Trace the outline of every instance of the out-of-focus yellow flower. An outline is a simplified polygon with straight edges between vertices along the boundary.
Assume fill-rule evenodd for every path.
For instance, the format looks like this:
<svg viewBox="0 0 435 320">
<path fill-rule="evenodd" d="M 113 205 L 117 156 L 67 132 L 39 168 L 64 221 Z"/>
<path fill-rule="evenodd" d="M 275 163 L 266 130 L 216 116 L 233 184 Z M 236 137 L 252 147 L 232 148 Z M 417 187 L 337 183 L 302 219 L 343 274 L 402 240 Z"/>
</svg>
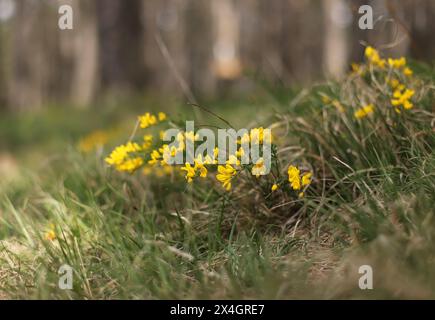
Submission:
<svg viewBox="0 0 435 320">
<path fill-rule="evenodd" d="M 405 69 L 404 67 L 403 74 L 406 76 L 411 76 L 413 75 L 413 71 L 408 67 L 406 67 Z"/>
<path fill-rule="evenodd" d="M 148 112 L 143 115 L 138 117 L 140 127 L 144 129 L 154 125 L 157 123 L 157 118 L 156 116 L 151 114 Z"/>
<path fill-rule="evenodd" d="M 371 64 L 376 66 L 382 69 L 385 68 L 386 60 L 380 58 L 379 52 L 377 50 L 370 46 L 367 46 L 365 50 L 365 55 Z"/>
<path fill-rule="evenodd" d="M 54 224 L 51 223 L 49 226 L 47 231 L 45 232 L 44 237 L 45 240 L 52 241 L 55 239 L 56 239 L 56 235 L 55 228 Z"/>
<path fill-rule="evenodd" d="M 148 162 L 148 164 L 154 165 L 154 164 L 158 163 L 159 159 L 160 161 L 161 155 L 158 150 L 153 150 L 150 155 L 150 159 L 151 158 Z"/>
<path fill-rule="evenodd" d="M 79 141 L 78 146 L 79 150 L 85 153 L 88 153 L 95 149 L 99 148 L 105 145 L 109 141 L 110 135 L 109 133 L 104 131 L 98 130 L 86 136 Z"/>
<path fill-rule="evenodd" d="M 272 192 L 276 191 L 279 187 L 277 184 L 273 184 L 271 188 L 271 190 Z"/>
<path fill-rule="evenodd" d="M 388 58 L 388 65 L 393 68 L 399 69 L 405 66 L 406 64 L 406 58 L 404 57 L 402 57 L 398 59 Z"/>
<path fill-rule="evenodd" d="M 393 79 L 387 79 L 386 81 L 389 86 L 393 89 L 395 90 L 399 90 L 401 91 L 405 89 L 405 85 L 401 84 L 399 80 L 395 78 L 391 78 Z"/>
<path fill-rule="evenodd" d="M 159 132 L 159 136 L 160 140 L 163 140 L 164 139 L 165 131 L 161 130 Z"/>
<path fill-rule="evenodd" d="M 231 181 L 236 174 L 237 172 L 230 164 L 226 164 L 226 166 L 220 165 L 218 167 L 218 173 L 216 176 L 217 180 L 221 182 L 223 186 L 227 191 L 231 190 L 232 186 Z"/>
<path fill-rule="evenodd" d="M 144 141 L 143 146 L 142 144 L 143 149 L 149 149 L 152 145 L 153 140 L 153 136 L 151 135 L 145 135 L 143 139 L 144 139 Z"/>
<path fill-rule="evenodd" d="M 310 172 L 303 174 L 301 181 L 302 183 L 302 187 L 307 186 L 311 184 L 311 181 L 312 173 Z"/>
<path fill-rule="evenodd" d="M 158 115 L 158 120 L 161 121 L 165 121 L 167 119 L 167 115 L 163 112 L 159 112 Z"/>
<path fill-rule="evenodd" d="M 403 106 L 403 108 L 408 110 L 409 109 L 413 108 L 413 104 L 409 101 L 413 96 L 415 93 L 415 91 L 410 89 L 405 89 L 402 93 L 401 90 L 397 90 L 393 93 L 393 97 L 391 100 L 391 104 L 395 107 Z"/>
<path fill-rule="evenodd" d="M 361 64 L 355 63 L 351 63 L 352 74 L 357 75 L 363 76 L 365 73 L 365 71 Z"/>
<path fill-rule="evenodd" d="M 332 102 L 332 99 L 328 96 L 327 95 L 322 93 L 321 96 L 322 101 L 324 104 L 328 104 Z"/>
<path fill-rule="evenodd" d="M 265 175 L 266 171 L 266 167 L 263 158 L 259 158 L 256 162 L 254 166 L 253 166 L 251 171 L 252 175 L 256 176 L 258 179 L 260 176 L 261 175 Z"/>
<path fill-rule="evenodd" d="M 344 113 L 345 110 L 342 104 L 337 100 L 333 100 L 332 103 L 332 104 L 340 113 Z"/>
<path fill-rule="evenodd" d="M 374 106 L 373 104 L 369 104 L 357 110 L 354 114 L 354 115 L 357 119 L 361 119 L 369 115 L 374 112 Z"/>
<path fill-rule="evenodd" d="M 143 162 L 143 159 L 139 157 L 135 157 L 135 158 L 125 160 L 122 164 L 118 165 L 117 168 L 119 171 L 123 171 L 131 173 L 135 171 L 137 169 L 142 166 Z"/>
</svg>

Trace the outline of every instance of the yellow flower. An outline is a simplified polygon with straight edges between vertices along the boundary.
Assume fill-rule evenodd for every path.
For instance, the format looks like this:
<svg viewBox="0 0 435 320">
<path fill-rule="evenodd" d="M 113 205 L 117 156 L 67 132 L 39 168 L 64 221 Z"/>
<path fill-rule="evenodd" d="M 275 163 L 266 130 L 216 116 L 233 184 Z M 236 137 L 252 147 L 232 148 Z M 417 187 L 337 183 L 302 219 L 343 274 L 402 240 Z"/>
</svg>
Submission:
<svg viewBox="0 0 435 320">
<path fill-rule="evenodd" d="M 142 149 L 137 143 L 129 142 L 125 145 L 121 145 L 115 148 L 109 156 L 104 160 L 110 165 L 115 166 L 117 170 L 122 171 L 126 171 L 131 172 L 141 166 L 143 162 L 141 158 L 137 157 L 130 159 L 130 153 L 137 152 L 141 151 Z"/>
<path fill-rule="evenodd" d="M 237 171 L 229 164 L 226 164 L 226 166 L 220 165 L 218 167 L 218 173 L 216 176 L 217 180 L 221 182 L 223 186 L 227 191 L 231 190 L 232 187 L 231 182 L 232 178 L 236 175 Z"/>
<path fill-rule="evenodd" d="M 259 158 L 255 164 L 252 168 L 251 173 L 258 178 L 261 176 L 259 175 L 265 175 L 266 171 L 266 167 L 264 163 L 264 159 L 263 158 Z"/>
<path fill-rule="evenodd" d="M 158 150 L 153 150 L 150 155 L 151 159 L 147 163 L 152 165 L 157 163 L 161 157 L 161 156 Z"/>
<path fill-rule="evenodd" d="M 294 166 L 290 165 L 292 166 L 289 166 L 288 171 L 289 181 L 293 190 L 300 190 L 301 186 L 301 182 L 299 174 L 300 174 L 300 170 Z"/>
<path fill-rule="evenodd" d="M 167 119 L 167 115 L 163 112 L 159 112 L 158 115 L 159 122 L 160 121 L 165 121 Z"/>
<path fill-rule="evenodd" d="M 403 93 L 398 88 L 393 94 L 393 99 L 391 99 L 391 104 L 396 108 L 402 105 L 405 109 L 409 109 L 413 108 L 413 104 L 409 101 L 413 96 L 415 93 L 415 91 L 410 89 L 406 89 Z"/>
<path fill-rule="evenodd" d="M 351 63 L 351 67 L 353 72 L 355 73 L 359 73 L 359 72 L 361 68 L 361 66 L 357 63 Z"/>
<path fill-rule="evenodd" d="M 139 157 L 136 157 L 132 159 L 129 159 L 125 161 L 116 168 L 120 171 L 125 171 L 131 173 L 140 167 L 143 163 L 143 159 Z"/>
<path fill-rule="evenodd" d="M 56 237 L 55 228 L 54 224 L 50 223 L 47 231 L 44 236 L 45 241 L 46 240 L 53 241 Z"/>
<path fill-rule="evenodd" d="M 147 128 L 157 123 L 157 118 L 153 115 L 147 112 L 143 115 L 138 117 L 139 123 L 141 128 Z"/>
<path fill-rule="evenodd" d="M 413 71 L 408 67 L 406 67 L 405 69 L 404 67 L 403 74 L 406 76 L 411 76 L 413 75 Z"/>
<path fill-rule="evenodd" d="M 277 184 L 273 184 L 271 188 L 271 190 L 272 192 L 276 191 L 279 187 Z"/>
<path fill-rule="evenodd" d="M 374 112 L 374 106 L 373 104 L 369 104 L 357 110 L 354 114 L 354 116 L 358 119 L 364 118 L 365 117 Z"/>
<path fill-rule="evenodd" d="M 364 69 L 363 68 L 360 64 L 356 63 L 351 63 L 352 74 L 361 75 L 362 77 L 365 73 Z"/>
<path fill-rule="evenodd" d="M 151 147 L 153 140 L 153 136 L 151 135 L 145 135 L 143 139 L 144 139 L 144 141 L 143 146 L 142 144 L 143 149 L 149 149 Z"/>
<path fill-rule="evenodd" d="M 190 183 L 191 183 L 196 174 L 194 166 L 193 168 L 190 163 L 185 163 L 185 166 L 181 168 L 182 171 L 186 171 L 186 175 L 185 177 L 189 184 Z"/>
<path fill-rule="evenodd" d="M 85 153 L 87 153 L 93 150 L 103 146 L 107 143 L 109 139 L 109 135 L 107 132 L 101 131 L 95 131 L 80 140 L 78 146 L 79 150 Z"/>
<path fill-rule="evenodd" d="M 367 46 L 365 50 L 365 55 L 369 61 L 372 65 L 375 65 L 382 69 L 385 67 L 386 62 L 385 60 L 380 58 L 379 52 L 377 50 L 370 46 Z"/>
<path fill-rule="evenodd" d="M 311 181 L 312 173 L 310 172 L 306 173 L 302 176 L 301 182 L 302 180 L 302 186 L 306 186 L 311 184 Z"/>
<path fill-rule="evenodd" d="M 406 58 L 404 57 L 400 57 L 402 58 L 396 59 L 389 58 L 388 61 L 389 66 L 393 68 L 399 69 L 405 66 L 406 64 Z"/>
<path fill-rule="evenodd" d="M 202 155 L 198 155 L 198 157 L 194 160 L 195 164 L 194 170 L 199 170 L 200 174 L 200 177 L 205 178 L 207 177 L 208 170 L 207 169 L 204 164 L 206 164 L 205 163 L 202 158 Z"/>
</svg>

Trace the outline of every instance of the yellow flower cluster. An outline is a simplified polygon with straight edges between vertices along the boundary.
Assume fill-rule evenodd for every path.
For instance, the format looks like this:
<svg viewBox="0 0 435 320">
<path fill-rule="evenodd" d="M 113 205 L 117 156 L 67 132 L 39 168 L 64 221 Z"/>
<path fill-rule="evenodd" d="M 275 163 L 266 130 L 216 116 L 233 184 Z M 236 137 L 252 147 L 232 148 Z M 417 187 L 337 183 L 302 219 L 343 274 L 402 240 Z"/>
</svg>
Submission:
<svg viewBox="0 0 435 320">
<path fill-rule="evenodd" d="M 409 76 L 410 76 L 414 73 L 413 72 L 410 68 L 406 66 L 406 58 L 404 57 L 402 57 L 398 59 L 388 58 L 388 65 L 393 68 L 402 71 L 404 75 Z"/>
<path fill-rule="evenodd" d="M 370 64 L 378 67 L 384 69 L 387 62 L 389 67 L 401 71 L 406 76 L 410 76 L 414 73 L 410 68 L 406 66 L 407 62 L 405 57 L 397 58 L 399 59 L 389 58 L 386 60 L 381 58 L 379 52 L 371 46 L 367 46 L 365 50 L 365 55 L 368 60 Z M 352 69 L 356 72 L 360 74 L 362 73 L 360 66 L 356 64 L 352 64 Z"/>
<path fill-rule="evenodd" d="M 181 168 L 181 170 L 186 172 L 185 178 L 190 184 L 199 172 L 199 177 L 205 178 L 207 177 L 208 171 L 205 165 L 209 165 L 216 164 L 217 160 L 218 148 L 214 148 L 214 158 L 211 158 L 210 155 L 206 155 L 203 159 L 203 155 L 198 155 L 198 156 L 194 161 L 194 166 L 193 166 L 189 163 L 185 163 L 185 166 Z"/>
<path fill-rule="evenodd" d="M 410 89 L 402 89 L 404 90 L 396 89 L 393 94 L 393 98 L 391 100 L 391 104 L 395 107 L 397 112 L 400 112 L 400 108 L 399 110 L 398 107 L 403 106 L 404 109 L 408 110 L 412 108 L 413 108 L 413 103 L 410 102 L 410 100 L 413 96 L 415 93 L 415 91 Z"/>
<path fill-rule="evenodd" d="M 378 51 L 372 47 L 371 46 L 367 46 L 365 50 L 365 55 L 368 60 L 370 64 L 374 65 L 382 69 L 385 68 L 386 62 L 386 60 L 381 58 Z"/>
<path fill-rule="evenodd" d="M 167 118 L 166 114 L 162 112 L 159 112 L 157 116 L 148 112 L 143 115 L 139 116 L 138 119 L 140 127 L 144 129 L 157 124 L 158 122 L 162 122 L 166 120 Z"/>
<path fill-rule="evenodd" d="M 119 171 L 123 171 L 131 173 L 143 166 L 142 173 L 147 176 L 151 174 L 158 176 L 172 175 L 173 171 L 173 167 L 169 165 L 172 161 L 179 153 L 183 153 L 183 158 L 187 142 L 195 142 L 200 140 L 199 135 L 192 131 L 190 132 L 180 132 L 175 139 L 175 144 L 170 145 L 164 144 L 159 147 L 153 148 L 154 142 L 154 138 L 152 134 L 144 134 L 142 142 L 138 143 L 131 141 L 115 148 L 105 160 L 110 165 Z M 266 174 L 267 170 L 265 159 L 261 157 L 252 164 L 242 164 L 242 160 L 245 155 L 244 144 L 259 145 L 271 141 L 272 137 L 269 130 L 265 130 L 262 126 L 257 128 L 253 128 L 246 133 L 237 141 L 238 145 L 234 154 L 229 154 L 227 159 L 224 165 L 218 165 L 219 148 L 214 148 L 212 155 L 199 155 L 191 162 L 186 162 L 180 169 L 188 183 L 192 183 L 196 177 L 207 178 L 210 168 L 208 167 L 217 165 L 216 180 L 221 183 L 224 189 L 228 191 L 232 190 L 232 184 L 233 180 L 239 173 L 248 172 L 258 178 Z M 141 128 L 147 128 L 160 122 L 166 120 L 166 114 L 160 113 L 157 116 L 150 113 L 146 113 L 139 117 L 139 124 Z M 305 174 L 298 178 L 300 187 L 297 187 L 293 177 L 292 184 L 294 190 L 298 190 L 308 185 L 310 181 L 311 174 Z M 271 187 L 272 193 L 280 188 L 278 183 L 274 183 Z M 162 132 L 159 136 L 163 139 Z"/>
<path fill-rule="evenodd" d="M 216 176 L 217 180 L 221 182 L 223 186 L 227 191 L 231 190 L 232 186 L 231 181 L 236 175 L 237 173 L 236 169 L 231 166 L 233 165 L 227 164 L 225 166 L 221 165 L 218 166 L 218 173 Z"/>
<path fill-rule="evenodd" d="M 356 111 L 354 114 L 355 118 L 360 119 L 361 119 L 369 115 L 374 112 L 374 106 L 373 104 L 369 104 L 369 105 L 364 106 Z"/>
<path fill-rule="evenodd" d="M 140 167 L 143 163 L 143 159 L 138 156 L 131 157 L 131 154 L 139 152 L 143 149 L 136 143 L 132 142 L 128 142 L 127 144 L 118 146 L 112 152 L 105 160 L 107 164 L 114 166 L 119 171 L 123 171 L 131 173 Z"/>
<path fill-rule="evenodd" d="M 302 189 L 303 188 L 305 188 L 311 184 L 312 173 L 311 172 L 307 172 L 301 175 L 300 171 L 297 167 L 290 165 L 288 169 L 288 180 L 293 190 L 298 191 Z M 304 193 L 302 191 L 300 194 L 299 192 L 299 197 L 303 197 Z"/>
</svg>

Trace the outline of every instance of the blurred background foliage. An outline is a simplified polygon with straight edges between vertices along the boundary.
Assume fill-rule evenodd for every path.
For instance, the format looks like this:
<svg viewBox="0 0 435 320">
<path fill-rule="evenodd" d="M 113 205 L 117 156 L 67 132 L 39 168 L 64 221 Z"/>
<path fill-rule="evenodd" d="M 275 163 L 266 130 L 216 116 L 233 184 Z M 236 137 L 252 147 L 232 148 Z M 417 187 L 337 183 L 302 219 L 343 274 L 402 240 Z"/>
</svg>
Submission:
<svg viewBox="0 0 435 320">
<path fill-rule="evenodd" d="M 278 0 L 271 1 L 202 0 L 97 0 L 93 1 L 75 0 L 0 0 L 0 111 L 36 109 L 49 104 L 64 104 L 81 107 L 96 105 L 100 99 L 135 95 L 168 96 L 190 100 L 219 99 L 249 94 L 256 91 L 258 81 L 266 81 L 276 86 L 299 86 L 327 77 L 339 77 L 347 71 L 350 63 L 362 60 L 365 42 L 377 46 L 388 55 L 406 55 L 420 60 L 432 62 L 435 52 L 434 32 L 435 2 L 431 0 Z M 358 25 L 358 7 L 368 3 L 374 8 L 375 30 L 359 30 Z M 74 11 L 74 29 L 61 31 L 58 27 L 58 7 L 64 4 L 70 4 Z"/>
</svg>

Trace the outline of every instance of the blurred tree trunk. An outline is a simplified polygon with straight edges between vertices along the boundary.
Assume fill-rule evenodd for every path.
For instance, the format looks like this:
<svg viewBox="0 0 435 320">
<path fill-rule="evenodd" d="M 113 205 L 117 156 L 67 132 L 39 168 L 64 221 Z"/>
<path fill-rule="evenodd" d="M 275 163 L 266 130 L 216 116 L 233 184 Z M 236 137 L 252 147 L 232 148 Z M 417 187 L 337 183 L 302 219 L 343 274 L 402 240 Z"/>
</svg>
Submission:
<svg viewBox="0 0 435 320">
<path fill-rule="evenodd" d="M 187 58 L 190 63 L 187 78 L 187 80 L 192 90 L 196 94 L 200 94 L 206 96 L 214 96 L 216 88 L 216 78 L 212 72 L 213 48 L 213 33 L 212 24 L 211 6 L 209 1 L 195 0 L 187 0 L 187 5 L 183 19 L 185 24 L 185 32 L 186 36 L 185 40 L 187 44 L 186 51 Z"/>
<path fill-rule="evenodd" d="M 409 28 L 410 35 L 412 43 L 411 46 L 411 53 L 414 59 L 421 59 L 428 62 L 435 62 L 435 43 L 434 39 L 435 25 L 435 1 L 431 0 L 416 0 L 411 3 L 408 2 L 405 8 L 406 16 L 411 22 Z"/>
<path fill-rule="evenodd" d="M 344 0 L 325 0 L 321 3 L 323 4 L 324 20 L 324 40 L 323 38 L 324 47 L 323 51 L 324 57 L 325 71 L 327 75 L 337 78 L 341 76 L 345 73 L 348 62 L 348 49 L 347 28 L 351 22 L 352 16 L 350 8 L 345 4 Z"/>
<path fill-rule="evenodd" d="M 0 24 L 0 111 L 6 108 L 7 104 L 7 85 L 6 64 L 6 50 L 5 48 L 6 42 L 3 28 Z"/>
<path fill-rule="evenodd" d="M 112 89 L 118 91 L 125 91 L 140 90 L 144 88 L 146 77 L 145 68 L 143 57 L 143 42 L 142 7 L 143 1 L 139 0 L 130 0 L 126 1 L 116 0 L 97 0 L 98 24 L 99 28 L 98 32 L 100 52 L 99 56 L 101 75 L 101 84 L 104 89 Z"/>
<path fill-rule="evenodd" d="M 280 46 L 282 54 L 283 66 L 285 70 L 284 74 L 292 83 L 296 82 L 305 84 L 318 78 L 322 75 L 323 55 L 323 41 L 324 34 L 321 22 L 323 21 L 322 1 L 310 0 L 282 0 L 282 7 L 280 11 L 283 21 L 280 41 Z M 275 19 L 272 15 L 269 19 Z M 268 10 L 265 6 L 264 10 Z"/>
<path fill-rule="evenodd" d="M 12 107 L 18 109 L 28 108 L 40 106 L 47 88 L 47 70 L 46 68 L 47 60 L 44 54 L 43 35 L 43 25 L 45 22 L 43 18 L 43 7 L 33 5 L 32 1 L 24 0 L 16 2 L 16 15 L 13 22 L 12 47 L 13 55 L 12 67 L 11 90 L 9 98 Z"/>
<path fill-rule="evenodd" d="M 144 1 L 143 6 L 143 19 L 145 27 L 144 38 L 144 60 L 150 79 L 148 88 L 152 90 L 158 90 L 164 94 L 167 93 L 176 96 L 182 96 L 184 93 L 174 73 L 177 72 L 183 80 L 187 82 L 188 68 L 189 63 L 186 54 L 186 47 L 184 15 L 187 3 L 183 0 L 168 0 L 164 2 L 156 1 Z M 155 37 L 160 37 L 169 52 L 169 57 L 163 55 Z M 176 69 L 172 70 L 171 63 Z M 168 57 L 172 61 L 167 61 Z"/>
<path fill-rule="evenodd" d="M 63 46 L 67 48 L 71 47 L 72 64 L 71 83 L 70 93 L 72 102 L 76 105 L 81 106 L 88 106 L 96 94 L 98 83 L 98 56 L 99 52 L 98 43 L 98 36 L 96 10 L 96 3 L 92 1 L 70 0 L 76 9 L 74 30 L 69 38 L 66 33 L 61 31 L 62 35 L 60 40 L 69 42 Z M 63 50 L 63 55 L 67 54 L 66 50 Z"/>
</svg>

